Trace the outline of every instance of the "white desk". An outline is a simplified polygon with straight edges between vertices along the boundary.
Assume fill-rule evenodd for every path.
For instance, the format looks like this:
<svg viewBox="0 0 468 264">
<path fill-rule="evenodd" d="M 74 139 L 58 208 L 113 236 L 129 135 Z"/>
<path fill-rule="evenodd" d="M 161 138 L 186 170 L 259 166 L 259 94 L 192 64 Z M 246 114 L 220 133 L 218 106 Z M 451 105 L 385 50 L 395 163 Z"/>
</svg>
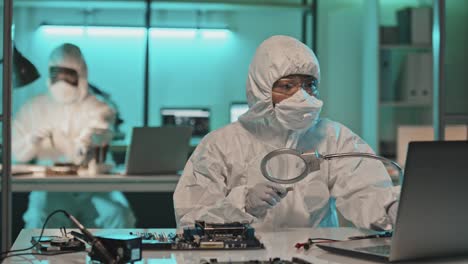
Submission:
<svg viewBox="0 0 468 264">
<path fill-rule="evenodd" d="M 25 176 L 12 176 L 12 188 L 13 192 L 27 192 L 35 190 L 62 192 L 100 192 L 116 190 L 127 192 L 173 192 L 180 177 L 179 175 L 136 176 L 128 175 L 116 175 L 81 176 L 33 176 L 29 175 Z"/>
<path fill-rule="evenodd" d="M 304 242 L 309 238 L 317 237 L 339 239 L 344 239 L 353 235 L 363 234 L 359 231 L 351 228 L 336 228 L 308 229 L 303 228 L 299 229 L 286 229 L 275 232 L 261 232 L 257 230 L 260 239 L 265 245 L 266 249 L 262 250 L 206 251 L 143 251 L 143 258 L 146 260 L 137 263 L 200 263 L 200 259 L 206 259 L 217 258 L 218 261 L 230 261 L 265 260 L 274 257 L 278 257 L 289 260 L 293 257 L 297 257 L 308 261 L 315 264 L 350 263 L 354 264 L 361 263 L 382 263 L 332 254 L 315 247 L 312 248 L 307 251 L 301 250 L 295 250 L 294 245 L 298 242 Z M 9 258 L 5 260 L 4 264 L 17 263 L 86 263 L 89 258 L 85 252 L 46 257 L 44 256 L 21 256 Z M 31 245 L 29 241 L 32 235 L 38 235 L 41 231 L 37 229 L 23 229 L 13 245 L 12 249 L 18 249 L 27 247 Z M 434 261 L 406 262 L 404 263 L 468 263 L 468 258 L 459 259 L 441 259 Z M 131 231 L 148 232 L 154 232 L 156 229 L 121 229 L 119 230 L 104 230 L 107 232 L 113 232 L 127 234 Z M 49 229 L 43 234 L 48 235 L 60 234 L 56 229 Z"/>
</svg>

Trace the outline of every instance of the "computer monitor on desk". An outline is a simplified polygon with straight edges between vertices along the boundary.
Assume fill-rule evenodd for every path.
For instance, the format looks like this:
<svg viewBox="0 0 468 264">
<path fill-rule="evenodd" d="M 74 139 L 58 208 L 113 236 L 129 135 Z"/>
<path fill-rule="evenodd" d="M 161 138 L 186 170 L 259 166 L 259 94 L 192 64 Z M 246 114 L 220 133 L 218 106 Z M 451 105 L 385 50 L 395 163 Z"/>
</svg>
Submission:
<svg viewBox="0 0 468 264">
<path fill-rule="evenodd" d="M 232 102 L 230 106 L 230 121 L 231 123 L 237 121 L 240 116 L 246 112 L 249 108 L 248 104 L 245 102 Z"/>
<path fill-rule="evenodd" d="M 192 127 L 192 137 L 202 137 L 209 133 L 210 129 L 210 110 L 207 108 L 161 108 L 161 118 L 163 126 L 171 125 L 180 126 L 188 126 Z"/>
</svg>

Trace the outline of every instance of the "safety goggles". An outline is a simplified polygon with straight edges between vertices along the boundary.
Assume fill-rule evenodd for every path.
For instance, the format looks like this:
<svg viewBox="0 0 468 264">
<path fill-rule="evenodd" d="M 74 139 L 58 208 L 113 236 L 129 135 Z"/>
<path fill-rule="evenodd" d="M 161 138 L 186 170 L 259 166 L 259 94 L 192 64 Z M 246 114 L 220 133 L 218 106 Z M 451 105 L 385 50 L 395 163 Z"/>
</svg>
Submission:
<svg viewBox="0 0 468 264">
<path fill-rule="evenodd" d="M 317 97 L 319 94 L 317 87 L 318 85 L 318 80 L 311 76 L 305 76 L 297 75 L 295 76 L 290 76 L 284 77 L 278 80 L 273 84 L 272 91 L 276 93 L 282 94 L 288 96 L 290 96 L 297 92 L 301 88 L 306 91 L 309 95 Z"/>
<path fill-rule="evenodd" d="M 51 66 L 50 68 L 49 66 L 49 76 L 51 83 L 52 84 L 53 84 L 59 81 L 64 81 L 74 86 L 78 86 L 79 77 L 77 71 L 73 69 L 64 67 L 55 66 Z"/>
</svg>

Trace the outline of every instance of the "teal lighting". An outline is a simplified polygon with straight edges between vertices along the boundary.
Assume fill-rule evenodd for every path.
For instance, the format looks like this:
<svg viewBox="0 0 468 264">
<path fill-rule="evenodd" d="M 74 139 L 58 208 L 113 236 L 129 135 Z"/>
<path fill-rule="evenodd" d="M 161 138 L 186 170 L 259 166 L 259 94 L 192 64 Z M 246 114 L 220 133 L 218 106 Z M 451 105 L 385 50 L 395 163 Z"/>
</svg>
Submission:
<svg viewBox="0 0 468 264">
<path fill-rule="evenodd" d="M 89 35 L 87 36 L 119 37 L 123 36 L 138 37 L 143 37 L 146 31 L 142 28 L 134 27 L 112 27 L 90 26 L 72 26 L 50 25 L 43 25 L 39 28 L 47 35 L 74 36 L 82 36 Z"/>
<path fill-rule="evenodd" d="M 150 35 L 153 36 L 158 37 L 179 38 L 195 38 L 197 35 L 197 30 L 192 28 L 151 28 L 150 31 Z"/>
<path fill-rule="evenodd" d="M 121 27 L 87 27 L 87 30 L 86 28 L 88 34 L 94 36 L 112 37 L 113 36 L 117 37 L 124 36 L 141 37 L 145 36 L 145 31 L 143 28 Z"/>
<path fill-rule="evenodd" d="M 43 25 L 38 29 L 47 35 L 70 36 L 83 36 L 106 37 L 120 37 L 124 36 L 135 37 L 143 37 L 147 31 L 142 27 L 125 27 L 93 26 L 75 26 L 53 25 Z M 202 28 L 198 29 L 194 28 L 150 28 L 150 36 L 154 37 L 169 38 L 178 38 L 193 39 L 197 38 L 208 39 L 224 39 L 228 38 L 230 31 L 227 29 Z"/>
<path fill-rule="evenodd" d="M 52 26 L 44 25 L 40 27 L 40 30 L 44 33 L 48 35 L 59 35 L 76 36 L 80 36 L 84 34 L 84 28 L 82 27 L 72 26 L 74 27 L 68 26 Z"/>
<path fill-rule="evenodd" d="M 230 30 L 224 29 L 200 29 L 201 36 L 204 38 L 211 39 L 224 39 L 228 37 L 229 31 Z"/>
</svg>

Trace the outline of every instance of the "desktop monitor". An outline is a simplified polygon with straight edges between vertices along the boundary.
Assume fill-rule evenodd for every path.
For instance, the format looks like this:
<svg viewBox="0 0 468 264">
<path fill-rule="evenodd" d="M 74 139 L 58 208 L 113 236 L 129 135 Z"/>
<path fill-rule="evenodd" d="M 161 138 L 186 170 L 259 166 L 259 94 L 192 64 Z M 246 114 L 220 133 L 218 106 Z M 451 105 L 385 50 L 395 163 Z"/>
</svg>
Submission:
<svg viewBox="0 0 468 264">
<path fill-rule="evenodd" d="M 175 125 L 192 126 L 192 136 L 197 137 L 202 137 L 209 133 L 210 129 L 210 110 L 206 108 L 162 108 L 160 112 L 161 112 L 162 125 Z"/>
<path fill-rule="evenodd" d="M 247 103 L 231 103 L 230 108 L 230 121 L 231 123 L 237 121 L 239 117 L 247 111 L 249 107 Z"/>
</svg>

